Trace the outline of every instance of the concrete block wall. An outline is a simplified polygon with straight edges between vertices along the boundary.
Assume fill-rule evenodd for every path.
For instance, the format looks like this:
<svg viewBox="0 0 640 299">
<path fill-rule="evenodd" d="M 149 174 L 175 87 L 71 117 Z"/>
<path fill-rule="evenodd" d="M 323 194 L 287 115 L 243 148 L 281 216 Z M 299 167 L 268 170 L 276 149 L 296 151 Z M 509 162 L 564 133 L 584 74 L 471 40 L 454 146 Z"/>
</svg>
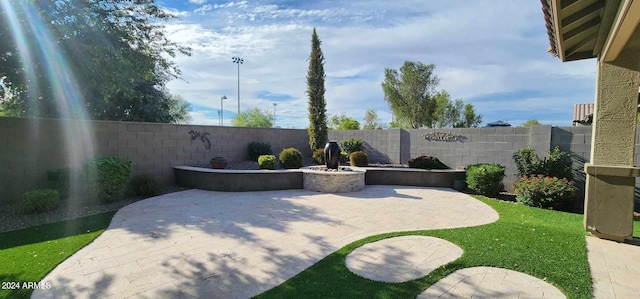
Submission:
<svg viewBox="0 0 640 299">
<path fill-rule="evenodd" d="M 574 183 L 578 189 L 578 194 L 584 194 L 586 175 L 584 171 L 584 164 L 590 162 L 590 154 L 592 130 L 592 126 L 576 126 L 572 127 L 552 127 L 551 149 L 558 147 L 563 151 L 571 153 Z"/>
<path fill-rule="evenodd" d="M 574 182 L 578 190 L 578 194 L 583 198 L 586 180 L 586 175 L 584 171 L 584 164 L 590 162 L 590 156 L 592 136 L 592 126 L 575 126 L 571 127 L 552 127 L 551 149 L 557 146 L 562 150 L 571 153 Z M 634 165 L 640 165 L 640 127 L 636 131 L 635 150 Z M 640 181 L 636 179 L 636 190 L 635 194 L 636 210 L 640 211 Z"/>
<path fill-rule="evenodd" d="M 445 164 L 451 168 L 465 167 L 472 164 L 483 163 L 496 163 L 505 166 L 505 175 L 504 183 L 507 190 L 511 190 L 511 186 L 516 179 L 517 169 L 512 158 L 514 152 L 528 145 L 531 141 L 529 128 L 523 127 L 499 127 L 497 128 L 465 128 L 443 129 L 426 129 L 408 130 L 411 136 L 410 141 L 410 154 L 411 158 L 423 155 L 435 156 Z M 455 141 L 427 140 L 422 134 L 443 132 L 458 136 Z"/>
<path fill-rule="evenodd" d="M 224 156 L 231 162 L 248 160 L 248 144 L 253 141 L 270 143 L 276 156 L 283 148 L 294 147 L 300 150 L 306 158 L 312 156 L 308 144 L 308 134 L 306 130 L 296 129 L 268 129 L 125 122 L 14 118 L 0 117 L 0 203 L 17 199 L 24 191 L 47 186 L 46 171 L 66 167 L 72 162 L 88 158 L 89 154 L 78 151 L 75 157 L 70 157 L 71 150 L 66 140 L 72 140 L 77 144 L 82 142 L 78 132 L 84 130 L 91 134 L 94 151 L 91 156 L 114 156 L 129 159 L 133 162 L 134 174 L 147 173 L 153 176 L 162 184 L 174 184 L 173 166 L 207 166 L 213 156 Z M 365 147 L 371 163 L 407 163 L 409 159 L 422 155 L 434 155 L 451 168 L 455 168 L 477 163 L 496 163 L 506 166 L 505 185 L 509 191 L 516 177 L 517 170 L 512 158 L 514 152 L 529 145 L 543 158 L 556 146 L 572 155 L 575 182 L 582 195 L 584 188 L 584 163 L 589 161 L 591 142 L 591 126 L 567 127 L 535 126 L 531 127 L 436 129 L 407 129 L 330 131 L 328 139 L 340 141 L 349 138 L 359 138 L 365 140 Z M 423 133 L 448 132 L 459 137 L 454 141 L 426 140 Z M 192 140 L 190 130 L 208 134 L 211 146 L 208 150 L 199 138 Z M 636 164 L 640 164 L 640 129 L 636 136 Z M 636 198 L 640 198 L 640 184 L 637 184 Z M 80 148 L 85 150 L 92 147 L 83 144 Z"/>
<path fill-rule="evenodd" d="M 371 163 L 401 163 L 400 159 L 401 153 L 401 129 L 391 129 L 387 130 L 356 130 L 334 131 L 329 131 L 329 140 L 341 141 L 350 138 L 357 138 L 362 139 L 365 143 L 364 148 L 368 155 L 369 161 Z"/>
<path fill-rule="evenodd" d="M 90 156 L 115 156 L 131 160 L 133 164 L 133 174 L 148 173 L 157 179 L 160 184 L 174 184 L 173 166 L 207 166 L 213 156 L 222 156 L 231 162 L 248 160 L 248 144 L 253 141 L 270 143 L 273 151 L 277 155 L 283 148 L 294 147 L 300 150 L 304 156 L 311 157 L 311 152 L 308 145 L 308 135 L 306 130 L 294 129 L 280 129 L 246 128 L 146 123 L 44 119 L 10 118 L 0 117 L 0 170 L 0 203 L 17 200 L 26 190 L 47 187 L 46 171 L 67 167 L 72 159 L 67 141 L 67 136 L 77 144 L 81 136 L 65 134 L 72 128 L 83 128 L 92 137 L 94 152 L 82 157 L 72 157 L 76 160 L 84 160 Z M 211 148 L 205 149 L 205 143 L 199 138 L 192 140 L 190 130 L 209 133 Z M 89 145 L 84 144 L 79 146 L 88 149 Z"/>
<path fill-rule="evenodd" d="M 424 129 L 406 130 L 402 129 L 372 130 L 329 131 L 329 136 L 331 140 L 341 141 L 348 138 L 359 138 L 365 140 L 365 149 L 368 153 L 370 162 L 391 163 L 407 163 L 410 159 L 423 155 L 430 155 L 438 157 L 443 163 L 452 168 L 463 167 L 471 164 L 482 163 L 496 163 L 506 166 L 505 186 L 510 190 L 511 184 L 515 181 L 517 170 L 512 158 L 514 152 L 530 144 L 532 134 L 530 129 L 525 127 L 508 127 L 506 128 L 467 128 L 445 129 Z M 436 132 L 448 132 L 461 137 L 455 141 L 427 140 L 421 135 Z M 548 149 L 540 154 L 548 154 L 550 139 L 544 140 L 543 136 L 550 138 L 550 126 L 542 126 L 541 132 L 536 134 L 535 139 L 543 142 L 535 148 Z"/>
</svg>

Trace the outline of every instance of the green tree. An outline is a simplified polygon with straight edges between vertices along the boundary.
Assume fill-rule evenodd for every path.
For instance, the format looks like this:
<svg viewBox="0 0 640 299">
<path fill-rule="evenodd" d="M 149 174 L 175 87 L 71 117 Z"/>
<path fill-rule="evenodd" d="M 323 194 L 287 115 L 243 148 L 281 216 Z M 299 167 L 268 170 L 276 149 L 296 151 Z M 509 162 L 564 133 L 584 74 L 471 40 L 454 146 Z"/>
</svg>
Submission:
<svg viewBox="0 0 640 299">
<path fill-rule="evenodd" d="M 434 115 L 435 120 L 434 125 L 435 128 L 450 128 L 455 127 L 462 123 L 462 117 L 464 106 L 464 102 L 460 99 L 458 99 L 454 102 L 451 101 L 449 95 L 446 91 L 442 91 L 436 98 L 436 109 Z"/>
<path fill-rule="evenodd" d="M 470 128 L 474 127 L 472 128 L 478 127 L 482 122 L 482 115 L 477 114 L 473 105 L 469 103 L 465 105 L 464 118 L 464 120 L 463 127 Z"/>
<path fill-rule="evenodd" d="M 536 125 L 540 125 L 539 121 L 535 119 L 530 119 L 532 120 L 527 120 L 526 122 L 522 123 L 522 126 L 525 127 L 530 127 Z"/>
<path fill-rule="evenodd" d="M 478 127 L 482 121 L 482 116 L 476 114 L 473 104 L 466 104 L 465 106 L 463 99 L 456 99 L 454 103 L 449 99 L 449 95 L 446 91 L 442 91 L 437 97 L 436 102 L 436 108 L 435 117 L 436 119 L 434 127 L 439 128 L 457 128 Z"/>
<path fill-rule="evenodd" d="M 342 114 L 338 116 L 336 115 L 332 116 L 329 122 L 330 124 L 329 129 L 332 130 L 359 130 L 360 128 L 360 123 L 356 120 L 343 114 Z"/>
<path fill-rule="evenodd" d="M 171 99 L 164 87 L 168 81 L 181 75 L 179 69 L 170 59 L 179 53 L 189 55 L 190 49 L 179 45 L 166 37 L 162 22 L 175 17 L 150 0 L 125 1 L 115 0 L 96 0 L 90 1 L 60 0 L 56 1 L 10 0 L 0 5 L 0 47 L 0 77 L 5 76 L 18 96 L 0 104 L 2 110 L 16 116 L 65 117 L 81 117 L 80 108 L 86 109 L 88 117 L 95 119 L 170 122 L 176 118 L 168 112 L 171 106 Z M 65 106 L 60 103 L 72 103 Z"/>
<path fill-rule="evenodd" d="M 325 92 L 324 79 L 325 81 L 324 64 L 324 57 L 321 48 L 321 43 L 314 27 L 312 35 L 311 48 L 307 78 L 308 107 L 309 113 L 309 126 L 308 130 L 309 140 L 309 145 L 312 150 L 323 148 L 328 140 L 328 133 L 326 111 L 326 102 L 324 96 Z"/>
<path fill-rule="evenodd" d="M 406 123 L 412 128 L 432 127 L 435 121 L 436 100 L 438 95 L 436 88 L 439 83 L 439 79 L 433 72 L 434 68 L 433 64 L 426 65 L 420 62 L 416 62 L 406 61 L 399 70 L 386 68 L 385 71 L 385 78 L 382 83 L 382 87 L 385 95 L 384 99 L 389 103 L 390 107 L 396 118 L 395 122 Z"/>
<path fill-rule="evenodd" d="M 240 127 L 265 128 L 269 128 L 273 127 L 273 116 L 272 112 L 267 109 L 262 110 L 258 108 L 255 108 L 243 111 L 236 115 L 231 121 L 233 126 Z"/>
<path fill-rule="evenodd" d="M 173 123 L 187 124 L 191 122 L 192 118 L 190 114 L 191 106 L 182 96 L 178 95 L 170 95 L 171 103 L 169 113 L 174 117 Z"/>
<path fill-rule="evenodd" d="M 382 129 L 382 125 L 380 123 L 376 110 L 371 109 L 366 111 L 364 119 L 363 130 L 367 130 Z"/>
</svg>

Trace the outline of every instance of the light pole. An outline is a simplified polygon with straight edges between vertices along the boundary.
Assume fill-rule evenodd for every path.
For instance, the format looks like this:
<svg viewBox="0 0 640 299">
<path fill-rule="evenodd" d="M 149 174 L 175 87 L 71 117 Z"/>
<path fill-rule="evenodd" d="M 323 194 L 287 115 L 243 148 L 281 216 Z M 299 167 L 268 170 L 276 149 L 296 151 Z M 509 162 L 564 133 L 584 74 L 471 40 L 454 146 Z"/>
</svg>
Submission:
<svg viewBox="0 0 640 299">
<path fill-rule="evenodd" d="M 233 56 L 235 57 L 232 57 L 232 61 L 238 65 L 238 86 L 238 115 L 240 112 L 240 89 L 239 72 L 239 68 L 240 64 L 243 64 L 243 59 L 237 56 Z"/>
<path fill-rule="evenodd" d="M 274 129 L 276 126 L 276 109 L 277 103 L 273 103 L 274 111 Z"/>
<path fill-rule="evenodd" d="M 218 113 L 219 121 L 219 126 L 223 125 L 222 124 L 221 110 L 220 110 L 216 113 Z"/>
<path fill-rule="evenodd" d="M 220 121 L 220 125 L 223 126 L 224 126 L 223 111 L 223 100 L 227 99 L 226 95 L 223 95 L 221 98 Z"/>
</svg>

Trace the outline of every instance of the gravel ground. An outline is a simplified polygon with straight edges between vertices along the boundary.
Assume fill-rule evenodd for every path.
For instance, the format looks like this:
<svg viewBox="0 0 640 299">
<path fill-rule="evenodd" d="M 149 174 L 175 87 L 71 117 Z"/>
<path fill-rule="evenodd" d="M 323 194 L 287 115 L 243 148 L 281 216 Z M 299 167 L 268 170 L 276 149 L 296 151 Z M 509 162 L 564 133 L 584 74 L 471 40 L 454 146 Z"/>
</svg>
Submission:
<svg viewBox="0 0 640 299">
<path fill-rule="evenodd" d="M 15 230 L 38 225 L 92 215 L 104 212 L 113 211 L 135 202 L 144 198 L 128 197 L 116 202 L 107 204 L 98 202 L 93 203 L 75 204 L 68 203 L 61 207 L 55 210 L 38 214 L 25 215 L 18 212 L 16 204 L 4 207 L 0 211 L 0 232 Z M 186 190 L 188 189 L 176 186 L 169 186 L 162 189 L 160 193 L 164 194 Z"/>
</svg>

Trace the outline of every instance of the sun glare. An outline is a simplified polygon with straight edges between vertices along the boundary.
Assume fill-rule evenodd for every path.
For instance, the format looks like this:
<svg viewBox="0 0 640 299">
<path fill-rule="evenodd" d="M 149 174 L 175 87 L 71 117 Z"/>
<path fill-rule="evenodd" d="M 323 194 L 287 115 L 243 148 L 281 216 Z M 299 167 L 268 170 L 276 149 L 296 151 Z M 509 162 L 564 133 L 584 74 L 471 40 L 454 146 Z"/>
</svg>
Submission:
<svg viewBox="0 0 640 299">
<path fill-rule="evenodd" d="M 61 120 L 66 154 L 66 166 L 71 169 L 76 169 L 82 166 L 83 162 L 94 155 L 94 143 L 91 123 L 83 120 L 88 119 L 75 76 L 69 65 L 68 59 L 74 59 L 64 56 L 48 26 L 54 26 L 44 22 L 42 17 L 31 2 L 26 2 L 0 1 L 0 5 L 5 13 L 12 37 L 20 52 L 14 54 L 19 55 L 25 74 L 29 98 L 33 106 L 37 107 L 41 88 L 48 88 L 53 92 L 44 94 L 51 94 Z M 74 198 L 74 193 L 78 191 L 79 183 L 71 181 L 70 198 Z M 37 132 L 27 132 L 36 135 L 41 134 L 37 125 L 33 124 L 29 127 Z M 46 78 L 43 83 L 39 78 Z M 42 144 L 33 148 L 46 146 Z M 41 62 L 42 66 L 35 63 Z M 29 153 L 25 153 L 28 158 Z"/>
</svg>

